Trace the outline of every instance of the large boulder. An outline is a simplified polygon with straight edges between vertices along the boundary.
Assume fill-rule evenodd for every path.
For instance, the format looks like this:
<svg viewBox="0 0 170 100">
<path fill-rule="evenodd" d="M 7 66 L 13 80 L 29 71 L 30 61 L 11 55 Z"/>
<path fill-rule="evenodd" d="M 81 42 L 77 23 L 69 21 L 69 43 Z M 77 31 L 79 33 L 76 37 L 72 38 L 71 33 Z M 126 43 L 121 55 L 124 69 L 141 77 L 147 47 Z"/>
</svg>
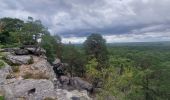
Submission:
<svg viewBox="0 0 170 100">
<path fill-rule="evenodd" d="M 41 79 L 51 79 L 51 80 L 55 78 L 56 77 L 54 71 L 53 72 L 53 67 L 50 65 L 46 59 L 39 57 L 33 56 L 33 61 L 36 62 L 30 65 L 24 65 L 20 66 L 20 75 L 25 78 Z"/>
<path fill-rule="evenodd" d="M 19 56 L 15 55 L 9 54 L 5 56 L 5 58 L 7 61 L 8 62 L 13 65 L 20 65 L 25 64 L 29 64 L 33 63 L 33 59 L 32 56 L 28 55 L 21 55 Z"/>
<path fill-rule="evenodd" d="M 29 53 L 29 51 L 25 49 L 17 49 L 16 51 L 15 49 L 15 54 L 18 55 L 28 55 Z"/>
<path fill-rule="evenodd" d="M 43 100 L 48 97 L 56 99 L 57 98 L 56 95 L 57 95 L 55 91 L 54 92 L 54 87 L 52 82 L 47 80 L 40 80 L 29 79 L 25 80 L 14 80 L 14 81 L 10 83 L 6 83 L 3 87 L 4 94 L 5 96 L 5 100 L 18 100 L 22 99 L 27 100 Z"/>
<path fill-rule="evenodd" d="M 54 60 L 53 65 L 53 69 L 57 77 L 58 77 L 62 76 L 66 74 L 66 67 L 68 67 L 68 64 L 64 63 L 61 63 L 60 58 L 59 60 L 58 58 Z"/>
<path fill-rule="evenodd" d="M 87 90 L 88 92 L 92 92 L 93 88 L 93 86 L 89 83 L 86 81 L 85 81 L 78 77 L 72 77 L 70 80 L 70 85 L 79 90 Z"/>
<path fill-rule="evenodd" d="M 13 80 L 4 84 L 2 88 L 4 93 L 3 93 L 5 97 L 5 100 L 47 100 L 45 99 L 50 100 L 92 100 L 88 95 L 86 91 L 79 91 L 77 90 L 71 91 L 60 89 L 55 89 L 53 83 L 51 81 L 42 79 L 41 80 L 27 79 L 25 80 Z"/>
<path fill-rule="evenodd" d="M 39 47 L 25 47 L 24 49 L 28 50 L 29 52 L 30 53 L 36 55 L 45 55 L 46 53 L 46 52 L 43 48 Z"/>
</svg>

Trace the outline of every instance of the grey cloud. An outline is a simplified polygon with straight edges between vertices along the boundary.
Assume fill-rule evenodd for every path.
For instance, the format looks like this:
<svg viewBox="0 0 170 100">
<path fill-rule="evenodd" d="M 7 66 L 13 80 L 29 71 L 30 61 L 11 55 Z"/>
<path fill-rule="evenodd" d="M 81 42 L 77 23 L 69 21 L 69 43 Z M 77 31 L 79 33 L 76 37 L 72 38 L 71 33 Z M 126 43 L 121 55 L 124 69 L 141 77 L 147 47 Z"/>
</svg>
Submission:
<svg viewBox="0 0 170 100">
<path fill-rule="evenodd" d="M 31 16 L 35 18 L 35 19 L 39 19 L 51 30 L 52 34 L 58 34 L 64 37 L 83 37 L 87 36 L 92 33 L 99 33 L 103 35 L 116 35 L 135 34 L 139 34 L 144 35 L 144 33 L 151 33 L 156 32 L 154 33 L 161 32 L 163 35 L 165 30 L 170 33 L 169 29 L 170 23 L 170 0 L 0 0 L 0 18 L 5 16 L 10 17 L 16 17 L 26 19 L 26 16 Z"/>
</svg>

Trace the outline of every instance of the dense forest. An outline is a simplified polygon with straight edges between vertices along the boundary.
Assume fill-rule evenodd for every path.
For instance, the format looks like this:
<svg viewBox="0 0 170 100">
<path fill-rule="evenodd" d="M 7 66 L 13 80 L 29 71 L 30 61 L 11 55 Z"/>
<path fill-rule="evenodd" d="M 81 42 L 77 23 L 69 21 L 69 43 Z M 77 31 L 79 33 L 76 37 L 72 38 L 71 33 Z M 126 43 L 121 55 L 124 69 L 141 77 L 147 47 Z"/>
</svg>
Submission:
<svg viewBox="0 0 170 100">
<path fill-rule="evenodd" d="M 123 44 L 107 44 L 105 39 L 99 34 L 93 33 L 89 35 L 84 43 L 79 45 L 70 43 L 68 44 L 64 44 L 60 41 L 63 40 L 57 34 L 52 36 L 48 29 L 48 28 L 43 25 L 40 20 L 35 20 L 30 16 L 26 22 L 20 19 L 12 18 L 0 18 L 0 48 L 20 47 L 24 45 L 36 45 L 40 46 L 46 50 L 46 55 L 49 62 L 52 63 L 55 58 L 59 58 L 63 62 L 67 63 L 69 67 L 68 66 L 63 74 L 68 74 L 71 76 L 78 76 L 91 83 L 95 88 L 92 95 L 97 97 L 100 100 L 104 100 L 105 96 L 110 96 L 115 98 L 118 100 L 169 100 L 170 98 L 170 47 L 169 42 L 162 42 L 167 45 L 160 45 L 163 43 L 156 45 L 153 43 L 145 43 L 135 44 L 131 43 Z M 40 38 L 43 40 L 40 42 L 35 41 Z M 1 67 L 1 61 L 0 63 L 0 69 Z"/>
</svg>

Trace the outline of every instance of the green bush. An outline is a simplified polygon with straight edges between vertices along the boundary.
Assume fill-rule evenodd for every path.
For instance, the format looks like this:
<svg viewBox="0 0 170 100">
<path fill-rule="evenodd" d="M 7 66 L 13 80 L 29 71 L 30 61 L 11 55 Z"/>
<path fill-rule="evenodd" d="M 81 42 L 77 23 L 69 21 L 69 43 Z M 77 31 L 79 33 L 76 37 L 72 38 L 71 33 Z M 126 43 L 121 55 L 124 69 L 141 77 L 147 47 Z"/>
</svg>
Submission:
<svg viewBox="0 0 170 100">
<path fill-rule="evenodd" d="M 5 67 L 5 65 L 3 61 L 0 61 L 0 69 Z"/>
<path fill-rule="evenodd" d="M 55 98 L 56 99 L 49 97 L 47 97 L 43 100 L 58 100 Z"/>
<path fill-rule="evenodd" d="M 5 97 L 4 96 L 0 96 L 0 100 L 5 100 Z"/>
<path fill-rule="evenodd" d="M 19 70 L 19 66 L 12 66 L 13 73 L 14 72 L 18 72 Z"/>
</svg>

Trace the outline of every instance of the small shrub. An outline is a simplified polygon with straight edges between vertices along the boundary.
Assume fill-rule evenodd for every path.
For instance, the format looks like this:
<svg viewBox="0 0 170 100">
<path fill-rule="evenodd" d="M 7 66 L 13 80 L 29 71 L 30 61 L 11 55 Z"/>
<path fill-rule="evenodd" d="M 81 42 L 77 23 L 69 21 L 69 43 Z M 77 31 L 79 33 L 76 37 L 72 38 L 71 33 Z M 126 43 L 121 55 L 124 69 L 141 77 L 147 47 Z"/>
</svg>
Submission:
<svg viewBox="0 0 170 100">
<path fill-rule="evenodd" d="M 27 73 L 22 77 L 25 79 L 27 79 L 32 78 L 32 74 L 31 73 Z"/>
<path fill-rule="evenodd" d="M 4 96 L 0 96 L 0 100 L 5 100 L 5 97 Z"/>
<path fill-rule="evenodd" d="M 57 100 L 57 98 L 54 98 L 56 99 L 49 97 L 47 97 L 43 100 Z"/>
<path fill-rule="evenodd" d="M 12 79 L 14 77 L 10 74 L 9 73 L 6 77 L 6 79 Z"/>
<path fill-rule="evenodd" d="M 5 65 L 3 61 L 0 61 L 0 69 L 5 67 Z"/>
<path fill-rule="evenodd" d="M 47 76 L 43 75 L 43 73 L 34 74 L 30 73 L 26 73 L 23 77 L 25 79 L 49 79 Z"/>
<path fill-rule="evenodd" d="M 19 66 L 12 66 L 13 73 L 14 72 L 19 72 Z"/>
</svg>

